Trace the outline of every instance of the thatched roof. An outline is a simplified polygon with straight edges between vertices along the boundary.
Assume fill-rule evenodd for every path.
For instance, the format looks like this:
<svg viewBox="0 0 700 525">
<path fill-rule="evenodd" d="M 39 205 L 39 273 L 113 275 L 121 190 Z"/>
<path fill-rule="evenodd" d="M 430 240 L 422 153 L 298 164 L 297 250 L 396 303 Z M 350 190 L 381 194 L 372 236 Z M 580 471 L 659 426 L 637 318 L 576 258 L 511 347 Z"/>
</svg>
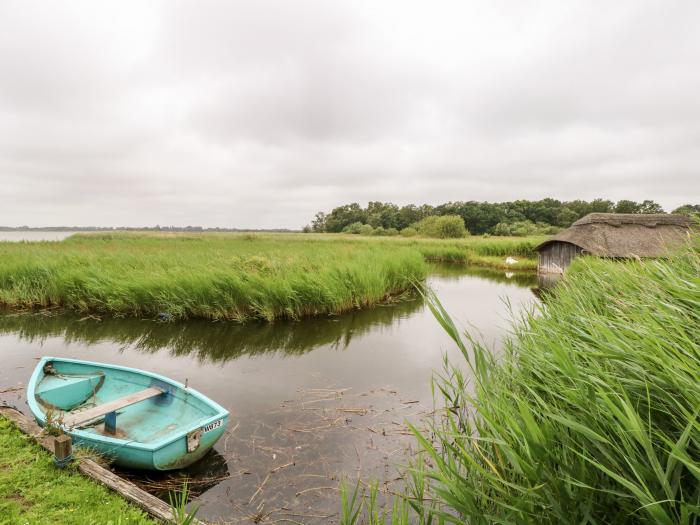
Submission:
<svg viewBox="0 0 700 525">
<path fill-rule="evenodd" d="M 683 215 L 663 214 L 632 214 L 592 213 L 580 219 L 571 226 L 539 245 L 536 249 L 540 250 L 557 241 L 571 243 L 596 256 L 609 257 L 656 257 L 663 256 L 683 245 L 688 238 L 692 220 Z"/>
</svg>

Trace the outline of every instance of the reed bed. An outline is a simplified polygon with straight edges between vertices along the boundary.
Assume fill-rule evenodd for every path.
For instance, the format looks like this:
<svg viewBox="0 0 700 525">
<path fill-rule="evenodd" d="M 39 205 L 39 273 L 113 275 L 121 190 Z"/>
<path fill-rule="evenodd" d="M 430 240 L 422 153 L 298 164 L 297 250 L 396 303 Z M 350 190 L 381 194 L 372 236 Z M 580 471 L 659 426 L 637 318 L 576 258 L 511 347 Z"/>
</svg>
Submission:
<svg viewBox="0 0 700 525">
<path fill-rule="evenodd" d="M 500 359 L 473 338 L 462 336 L 440 304 L 434 297 L 431 305 L 438 320 L 460 348 L 467 364 L 448 363 L 433 383 L 444 405 L 444 416 L 433 422 L 429 432 L 414 431 L 426 457 L 408 469 L 409 479 L 404 496 L 394 506 L 394 512 L 378 508 L 375 497 L 346 488 L 342 508 L 345 523 L 579 524 L 697 524 L 700 520 L 700 261 L 698 252 L 692 250 L 671 260 L 624 263 L 589 259 L 577 260 L 561 283 L 538 311 L 524 317 Z"/>
<path fill-rule="evenodd" d="M 542 237 L 518 238 L 482 237 L 468 237 L 464 239 L 452 240 L 440 240 L 420 239 L 408 241 L 429 261 L 457 263 L 503 269 L 513 268 L 523 270 L 537 270 L 537 257 L 536 246 L 546 238 Z M 510 265 L 505 262 L 506 257 L 516 258 L 516 263 Z"/>
<path fill-rule="evenodd" d="M 385 302 L 411 289 L 427 275 L 426 260 L 451 261 L 509 268 L 504 256 L 531 252 L 535 241 L 471 238 L 454 241 L 440 241 L 424 239 L 364 238 L 350 235 L 153 233 L 76 234 L 62 242 L 0 243 L 0 306 L 13 310 L 60 308 L 87 314 L 124 316 L 173 320 L 196 318 L 236 321 L 290 319 L 321 315 L 333 315 Z M 517 269 L 532 269 L 535 259 L 525 259 L 512 266 Z"/>
<path fill-rule="evenodd" d="M 290 243 L 286 238 L 248 235 L 154 235 L 109 234 L 74 236 L 61 243 L 1 243 L 0 248 L 0 304 L 15 310 L 58 307 L 80 312 L 169 319 L 207 318 L 235 320 L 297 318 L 315 315 L 336 314 L 382 302 L 409 289 L 426 276 L 426 266 L 420 254 L 401 245 L 389 251 L 374 243 L 338 243 L 297 239 Z"/>
</svg>

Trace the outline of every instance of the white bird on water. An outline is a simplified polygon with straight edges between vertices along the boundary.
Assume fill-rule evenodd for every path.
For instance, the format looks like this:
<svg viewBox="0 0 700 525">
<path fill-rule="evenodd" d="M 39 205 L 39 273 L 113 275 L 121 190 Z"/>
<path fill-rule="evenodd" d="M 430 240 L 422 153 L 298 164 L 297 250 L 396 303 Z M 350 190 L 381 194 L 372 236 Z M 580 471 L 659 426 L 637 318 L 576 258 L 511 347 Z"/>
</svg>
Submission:
<svg viewBox="0 0 700 525">
<path fill-rule="evenodd" d="M 506 258 L 505 263 L 508 265 L 513 265 L 517 263 L 518 261 L 514 258 L 509 256 L 509 257 Z"/>
</svg>

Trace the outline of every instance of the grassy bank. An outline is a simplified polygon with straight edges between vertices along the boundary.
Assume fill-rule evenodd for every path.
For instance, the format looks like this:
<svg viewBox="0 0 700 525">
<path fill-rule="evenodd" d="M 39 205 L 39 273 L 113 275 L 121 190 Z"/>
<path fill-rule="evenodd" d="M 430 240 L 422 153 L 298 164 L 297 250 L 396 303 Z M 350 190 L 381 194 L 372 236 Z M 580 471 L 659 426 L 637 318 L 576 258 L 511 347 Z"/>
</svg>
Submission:
<svg viewBox="0 0 700 525">
<path fill-rule="evenodd" d="M 50 455 L 36 444 L 32 442 L 8 421 L 0 416 L 0 525 L 33 524 L 118 525 L 150 525 L 155 523 L 139 510 L 129 505 L 125 500 L 70 469 L 62 470 L 56 468 Z"/>
<path fill-rule="evenodd" d="M 452 363 L 435 382 L 447 409 L 428 435 L 417 434 L 425 459 L 408 471 L 407 497 L 393 516 L 393 523 L 427 523 L 431 516 L 447 523 L 580 524 L 696 524 L 700 519 L 700 275 L 700 254 L 691 252 L 671 260 L 623 263 L 589 259 L 577 260 L 564 281 L 535 315 L 525 317 L 507 347 L 506 354 L 497 360 L 488 349 L 471 340 L 464 341 L 444 311 L 435 303 L 436 316 L 462 349 L 468 367 Z M 390 518 L 379 513 L 375 502 L 343 523 L 382 523 Z"/>
<path fill-rule="evenodd" d="M 507 255 L 520 257 L 515 269 L 532 268 L 532 260 L 520 255 L 531 255 L 534 241 L 472 238 L 455 241 L 365 238 L 347 235 L 244 234 L 148 234 L 117 233 L 77 235 L 62 242 L 0 243 L 0 305 L 13 310 L 45 308 L 63 308 L 83 313 L 174 319 L 203 318 L 243 321 L 251 319 L 295 319 L 308 316 L 336 314 L 376 304 L 409 290 L 427 275 L 425 260 L 444 260 L 492 266 L 503 265 Z"/>
</svg>

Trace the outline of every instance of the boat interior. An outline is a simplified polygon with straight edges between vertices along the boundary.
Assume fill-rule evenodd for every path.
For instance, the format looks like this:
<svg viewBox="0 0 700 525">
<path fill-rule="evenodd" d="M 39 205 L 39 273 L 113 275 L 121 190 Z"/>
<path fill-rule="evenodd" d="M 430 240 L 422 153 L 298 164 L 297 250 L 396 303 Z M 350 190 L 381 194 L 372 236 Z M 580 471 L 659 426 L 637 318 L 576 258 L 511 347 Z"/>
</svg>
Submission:
<svg viewBox="0 0 700 525">
<path fill-rule="evenodd" d="M 215 415 L 218 411 L 185 388 L 180 388 L 146 374 L 141 374 L 136 371 L 56 360 L 46 363 L 35 389 L 35 398 L 44 411 L 47 422 L 61 425 L 65 428 L 148 444 L 176 435 Z"/>
</svg>

